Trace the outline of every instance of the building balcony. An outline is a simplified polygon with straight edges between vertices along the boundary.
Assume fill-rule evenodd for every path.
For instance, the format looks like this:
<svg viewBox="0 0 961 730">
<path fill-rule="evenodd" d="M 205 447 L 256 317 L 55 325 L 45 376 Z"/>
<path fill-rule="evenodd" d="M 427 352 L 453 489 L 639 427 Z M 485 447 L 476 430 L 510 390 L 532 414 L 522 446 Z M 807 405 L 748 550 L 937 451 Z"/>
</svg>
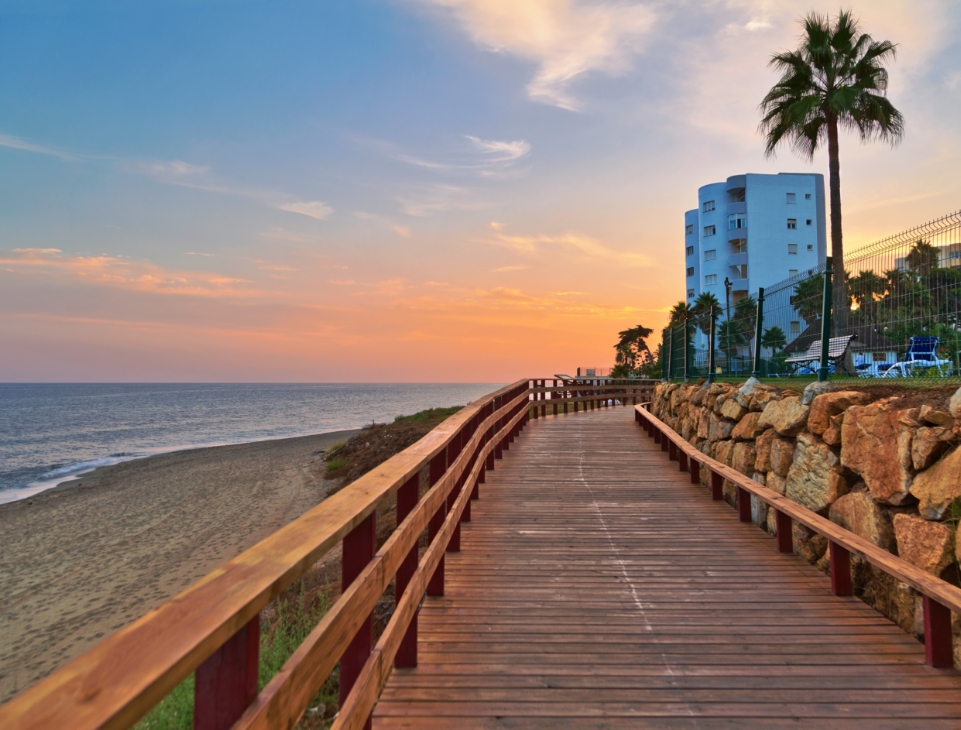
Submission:
<svg viewBox="0 0 961 730">
<path fill-rule="evenodd" d="M 734 203 L 729 203 L 726 209 L 728 215 L 741 214 L 746 214 L 746 202 L 736 202 Z"/>
<path fill-rule="evenodd" d="M 745 252 L 741 253 L 734 253 L 728 255 L 727 260 L 728 265 L 733 266 L 737 266 L 746 265 L 748 262 L 748 254 Z"/>
<path fill-rule="evenodd" d="M 738 192 L 744 190 L 746 186 L 746 175 L 742 174 L 729 177 L 726 182 L 726 189 L 728 193 Z"/>
<path fill-rule="evenodd" d="M 746 240 L 748 236 L 747 230 L 748 231 L 747 227 L 738 228 L 728 229 L 726 232 L 728 241 L 742 240 Z"/>
</svg>

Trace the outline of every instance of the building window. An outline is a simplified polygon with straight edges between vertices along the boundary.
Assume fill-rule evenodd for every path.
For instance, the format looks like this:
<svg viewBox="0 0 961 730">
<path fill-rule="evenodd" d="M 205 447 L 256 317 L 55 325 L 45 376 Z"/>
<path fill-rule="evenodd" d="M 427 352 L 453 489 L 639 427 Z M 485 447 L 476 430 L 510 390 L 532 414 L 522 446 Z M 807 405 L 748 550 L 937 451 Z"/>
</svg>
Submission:
<svg viewBox="0 0 961 730">
<path fill-rule="evenodd" d="M 807 246 L 807 250 L 809 251 L 813 251 L 813 244 L 808 244 Z"/>
<path fill-rule="evenodd" d="M 687 277 L 691 277 L 694 276 L 694 268 L 692 267 L 688 267 L 687 270 Z"/>
<path fill-rule="evenodd" d="M 798 270 L 796 269 L 789 269 L 789 278 L 792 278 L 798 275 Z"/>
<path fill-rule="evenodd" d="M 685 228 L 685 234 L 688 235 L 692 235 L 694 232 L 694 225 L 692 224 L 687 224 Z"/>
<path fill-rule="evenodd" d="M 791 218 L 787 219 L 787 228 L 790 230 L 796 230 L 797 226 L 797 220 L 795 219 Z"/>
<path fill-rule="evenodd" d="M 742 264 L 740 265 L 736 265 L 732 267 L 734 271 L 734 280 L 744 280 L 748 279 L 748 269 L 747 264 Z"/>
<path fill-rule="evenodd" d="M 716 260 L 716 248 L 711 250 L 706 250 L 704 253 L 704 261 L 711 261 Z"/>
<path fill-rule="evenodd" d="M 695 296 L 695 290 L 693 289 L 688 289 L 687 291 L 687 295 L 688 299 L 693 299 Z"/>
<path fill-rule="evenodd" d="M 747 253 L 747 241 L 743 239 L 731 241 L 731 252 L 735 254 L 743 253 Z"/>
<path fill-rule="evenodd" d="M 800 321 L 792 321 L 790 324 L 790 335 L 799 335 L 801 332 Z"/>
<path fill-rule="evenodd" d="M 712 201 L 706 201 L 703 205 L 703 212 L 711 212 L 715 210 L 715 201 L 711 200 Z"/>
<path fill-rule="evenodd" d="M 717 284 L 717 274 L 710 274 L 705 276 L 705 285 L 709 286 Z"/>
<path fill-rule="evenodd" d="M 731 202 L 746 202 L 745 190 L 744 192 L 743 188 L 741 191 L 733 194 L 732 195 L 733 198 Z"/>
<path fill-rule="evenodd" d="M 806 200 L 810 200 L 811 199 L 811 195 L 812 194 L 808 193 L 804 195 Z"/>
<path fill-rule="evenodd" d="M 747 218 L 746 214 L 733 214 L 729 216 L 729 230 L 747 228 L 746 218 Z"/>
<path fill-rule="evenodd" d="M 694 247 L 692 246 L 687 246 L 686 249 L 686 256 L 690 256 L 694 254 Z"/>
<path fill-rule="evenodd" d="M 797 244 L 788 244 L 788 251 L 789 255 L 797 255 L 798 251 L 798 247 Z"/>
<path fill-rule="evenodd" d="M 807 226 L 811 226 L 812 224 L 812 219 L 806 219 L 806 224 Z"/>
<path fill-rule="evenodd" d="M 716 226 L 714 225 L 704 226 L 704 237 L 715 235 L 716 231 Z"/>
<path fill-rule="evenodd" d="M 796 202 L 796 194 L 794 193 L 787 193 L 786 196 L 786 200 L 787 204 L 795 204 Z"/>
</svg>

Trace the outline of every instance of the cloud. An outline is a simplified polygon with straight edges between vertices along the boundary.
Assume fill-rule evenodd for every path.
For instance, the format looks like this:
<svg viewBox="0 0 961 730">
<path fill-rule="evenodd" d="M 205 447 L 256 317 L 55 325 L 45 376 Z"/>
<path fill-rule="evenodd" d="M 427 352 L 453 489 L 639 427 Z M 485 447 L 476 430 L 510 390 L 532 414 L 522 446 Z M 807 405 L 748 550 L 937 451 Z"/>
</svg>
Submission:
<svg viewBox="0 0 961 730">
<path fill-rule="evenodd" d="M 513 55 L 534 62 L 538 68 L 527 87 L 529 98 L 570 110 L 578 110 L 581 105 L 568 89 L 576 79 L 594 72 L 617 74 L 627 71 L 633 56 L 639 52 L 656 19 L 654 11 L 646 5 L 610 0 L 591 2 L 584 0 L 419 0 L 423 4 L 442 8 L 457 22 L 476 44 L 491 51 Z"/>
<path fill-rule="evenodd" d="M 191 164 L 180 160 L 149 162 L 148 164 L 150 171 L 156 175 L 163 176 L 169 175 L 176 177 L 193 176 L 210 172 L 210 167 Z"/>
<path fill-rule="evenodd" d="M 445 150 L 433 153 L 439 159 L 430 159 L 401 150 L 391 143 L 374 140 L 365 140 L 366 144 L 384 151 L 394 159 L 425 170 L 449 174 L 466 173 L 487 177 L 501 175 L 514 166 L 516 162 L 528 156 L 531 151 L 531 144 L 524 139 L 509 141 L 487 140 L 471 135 L 464 135 L 463 139 L 470 143 L 466 145 L 461 142 Z"/>
<path fill-rule="evenodd" d="M 473 210 L 479 208 L 480 204 L 470 198 L 470 191 L 463 187 L 451 185 L 438 184 L 422 187 L 397 198 L 407 216 L 424 217 L 435 213 L 456 210 Z"/>
<path fill-rule="evenodd" d="M 392 226 L 392 230 L 400 236 L 404 238 L 410 238 L 412 234 L 409 228 L 405 226 L 397 225 Z"/>
<path fill-rule="evenodd" d="M 11 135 L 0 133 L 0 146 L 25 151 L 46 155 L 53 156 L 66 161 L 75 161 L 77 158 L 73 156 L 52 148 L 32 143 L 22 138 Z"/>
<path fill-rule="evenodd" d="M 526 140 L 518 140 L 510 142 L 491 140 L 484 140 L 466 134 L 466 138 L 472 142 L 474 146 L 484 153 L 492 156 L 491 159 L 497 162 L 510 162 L 524 157 L 530 153 L 531 146 Z"/>
<path fill-rule="evenodd" d="M 283 203 L 275 205 L 278 209 L 310 217 L 319 220 L 324 220 L 333 212 L 333 208 L 321 201 L 306 201 L 304 202 L 295 202 Z"/>
<path fill-rule="evenodd" d="M 149 261 L 133 261 L 125 257 L 103 254 L 98 256 L 64 255 L 58 249 L 16 249 L 8 257 L 0 252 L 0 265 L 11 267 L 17 275 L 32 277 L 43 276 L 84 282 L 93 285 L 159 294 L 187 296 L 248 298 L 262 296 L 262 293 L 244 285 L 252 283 L 247 280 L 215 273 L 175 270 L 160 266 Z"/>
<path fill-rule="evenodd" d="M 191 256 L 210 257 L 211 257 L 215 255 L 210 253 L 196 252 L 186 252 L 185 255 Z"/>
<path fill-rule="evenodd" d="M 484 239 L 484 242 L 506 248 L 522 256 L 534 256 L 546 249 L 563 253 L 578 258 L 600 259 L 614 261 L 623 266 L 651 266 L 655 263 L 647 256 L 639 253 L 620 251 L 607 247 L 595 238 L 574 232 L 556 236 L 545 235 L 529 236 L 515 236 L 503 233 L 504 225 L 495 221 L 490 226 L 496 232 L 493 239 Z"/>
<path fill-rule="evenodd" d="M 522 270 L 526 270 L 530 268 L 529 266 L 525 265 L 509 265 L 489 270 L 491 273 L 498 273 L 518 271 Z"/>
</svg>

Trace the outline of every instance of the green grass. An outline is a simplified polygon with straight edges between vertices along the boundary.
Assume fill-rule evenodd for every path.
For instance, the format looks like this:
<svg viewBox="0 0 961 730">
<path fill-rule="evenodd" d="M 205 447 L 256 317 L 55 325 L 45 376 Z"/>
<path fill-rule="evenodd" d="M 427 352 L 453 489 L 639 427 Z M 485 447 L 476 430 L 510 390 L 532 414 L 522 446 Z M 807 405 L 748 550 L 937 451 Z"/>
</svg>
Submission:
<svg viewBox="0 0 961 730">
<path fill-rule="evenodd" d="M 462 409 L 463 405 L 443 408 L 430 408 L 411 415 L 394 417 L 394 423 L 408 423 L 432 420 L 443 420 Z"/>
<path fill-rule="evenodd" d="M 263 689 L 322 618 L 328 607 L 325 591 L 321 590 L 312 606 L 308 607 L 303 594 L 287 600 L 280 599 L 275 603 L 276 619 L 271 627 L 263 626 L 260 645 L 259 688 Z M 135 730 L 189 730 L 193 727 L 194 675 L 192 674 L 176 687 L 135 726 Z M 337 670 L 335 670 L 311 702 L 310 707 L 324 706 L 329 716 L 337 705 L 339 691 Z"/>
<path fill-rule="evenodd" d="M 327 472 L 333 472 L 342 468 L 347 465 L 347 460 L 344 458 L 338 458 L 340 457 L 329 460 L 331 461 L 327 462 L 325 468 Z"/>
<path fill-rule="evenodd" d="M 336 451 L 346 445 L 346 441 L 341 441 L 334 444 L 327 449 L 325 453 L 330 454 Z"/>
</svg>

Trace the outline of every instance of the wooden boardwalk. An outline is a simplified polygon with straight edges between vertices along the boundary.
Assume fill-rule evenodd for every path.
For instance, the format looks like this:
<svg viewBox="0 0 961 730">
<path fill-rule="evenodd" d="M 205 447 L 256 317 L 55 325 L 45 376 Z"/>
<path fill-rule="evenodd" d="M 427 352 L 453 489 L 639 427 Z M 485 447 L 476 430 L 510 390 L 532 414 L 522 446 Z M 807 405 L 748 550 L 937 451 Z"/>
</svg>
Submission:
<svg viewBox="0 0 961 730">
<path fill-rule="evenodd" d="M 472 505 L 473 521 L 462 526 L 462 552 L 446 556 L 446 596 L 426 599 L 420 613 L 419 667 L 394 671 L 374 712 L 375 729 L 402 728 L 836 728 L 961 728 L 961 676 L 925 666 L 923 646 L 856 598 L 834 597 L 828 578 L 797 556 L 777 554 L 774 540 L 753 524 L 738 523 L 736 512 L 691 483 L 633 421 L 633 408 L 619 408 L 531 421 L 481 487 L 481 499 Z"/>
</svg>

